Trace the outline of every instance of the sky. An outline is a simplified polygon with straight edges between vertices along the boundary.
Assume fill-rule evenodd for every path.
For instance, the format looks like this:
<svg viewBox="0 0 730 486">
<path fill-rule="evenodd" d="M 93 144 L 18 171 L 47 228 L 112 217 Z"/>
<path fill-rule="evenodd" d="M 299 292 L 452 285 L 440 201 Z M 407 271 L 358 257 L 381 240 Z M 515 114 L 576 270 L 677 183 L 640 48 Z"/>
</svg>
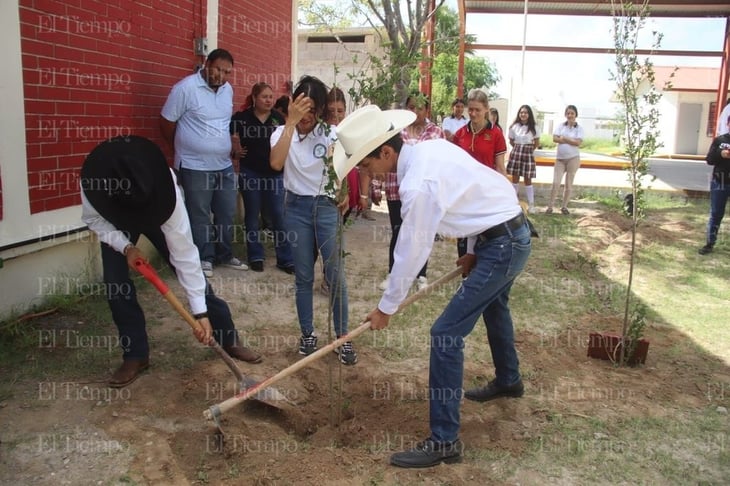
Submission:
<svg viewBox="0 0 730 486">
<path fill-rule="evenodd" d="M 580 115 L 613 117 L 618 105 L 609 101 L 615 88 L 609 73 L 614 66 L 614 55 L 601 54 L 526 52 L 524 66 L 524 86 L 522 82 L 522 53 L 518 51 L 475 51 L 476 55 L 485 57 L 495 65 L 502 80 L 494 89 L 502 98 L 510 98 L 512 107 L 526 103 L 545 111 L 562 112 L 567 104 L 577 105 Z M 545 45 L 613 48 L 612 21 L 611 17 L 584 16 L 528 15 L 526 45 Z M 660 50 L 681 50 L 722 51 L 726 19 L 708 18 L 687 18 L 683 19 L 649 18 L 642 31 L 644 39 L 639 48 L 650 48 L 652 41 L 651 32 L 655 30 L 663 34 Z M 477 43 L 522 45 L 524 20 L 524 15 L 468 14 L 466 32 L 477 36 Z M 721 57 L 681 57 L 655 56 L 650 59 L 655 66 L 720 67 Z M 457 0 L 446 0 L 445 5 L 457 11 Z M 319 2 L 336 6 L 344 0 L 318 0 Z"/>
<path fill-rule="evenodd" d="M 496 67 L 503 80 L 493 89 L 503 97 L 513 99 L 512 105 L 526 103 L 538 106 L 541 110 L 562 112 L 566 104 L 575 104 L 581 113 L 610 116 L 616 112 L 616 105 L 608 101 L 616 85 L 611 81 L 609 72 L 614 66 L 614 55 L 571 53 L 526 52 L 525 56 L 524 87 L 521 86 L 522 56 L 521 51 L 476 51 L 476 54 L 488 58 Z M 541 15 L 528 15 L 526 45 L 580 46 L 584 47 L 613 48 L 611 17 L 592 17 Z M 660 49 L 722 51 L 725 26 L 725 19 L 679 19 L 649 18 L 643 31 L 646 35 L 640 48 L 651 48 L 651 30 L 663 33 Z M 523 15 L 496 15 L 468 14 L 466 32 L 477 36 L 477 43 L 522 45 L 524 19 Z M 650 59 L 655 66 L 677 66 L 720 67 L 721 57 L 683 57 L 655 56 Z"/>
</svg>

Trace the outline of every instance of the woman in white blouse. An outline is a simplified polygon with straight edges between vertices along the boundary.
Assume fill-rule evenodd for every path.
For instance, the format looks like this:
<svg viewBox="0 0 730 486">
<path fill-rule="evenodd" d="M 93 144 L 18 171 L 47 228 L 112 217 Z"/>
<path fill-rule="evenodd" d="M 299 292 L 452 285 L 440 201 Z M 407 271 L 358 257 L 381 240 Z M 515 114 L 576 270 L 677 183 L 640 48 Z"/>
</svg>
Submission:
<svg viewBox="0 0 730 486">
<path fill-rule="evenodd" d="M 576 119 L 578 115 L 577 108 L 573 105 L 568 105 L 565 110 L 566 121 L 555 128 L 553 135 L 553 141 L 557 143 L 557 149 L 553 181 L 550 198 L 546 213 L 551 214 L 553 210 L 553 205 L 564 174 L 566 174 L 561 212 L 565 215 L 569 214 L 568 203 L 570 199 L 574 177 L 580 165 L 580 153 L 579 148 L 582 143 L 584 136 L 583 128 L 577 124 Z"/>
</svg>

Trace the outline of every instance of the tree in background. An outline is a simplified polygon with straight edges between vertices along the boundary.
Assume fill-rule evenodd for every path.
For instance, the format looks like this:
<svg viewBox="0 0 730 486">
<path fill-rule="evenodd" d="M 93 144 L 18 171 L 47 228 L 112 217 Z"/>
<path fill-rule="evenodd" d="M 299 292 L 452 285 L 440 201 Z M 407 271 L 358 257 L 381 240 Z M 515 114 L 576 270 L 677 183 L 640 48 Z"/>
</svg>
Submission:
<svg viewBox="0 0 730 486">
<path fill-rule="evenodd" d="M 458 70 L 459 34 L 459 20 L 457 11 L 445 6 L 437 11 L 436 22 L 435 51 L 436 55 L 431 68 L 432 84 L 431 108 L 433 118 L 438 114 L 447 115 L 451 112 L 451 104 L 457 93 Z M 495 66 L 485 58 L 474 55 L 473 51 L 466 51 L 464 63 L 464 80 L 463 92 L 465 96 L 472 88 L 484 88 L 491 98 L 497 98 L 498 94 L 491 90 L 501 79 Z M 465 43 L 475 43 L 477 39 L 475 35 L 465 34 Z"/>
<path fill-rule="evenodd" d="M 348 3 L 299 0 L 300 24 L 322 31 L 329 31 L 336 35 L 336 31 L 356 25 L 370 25 L 378 35 L 387 54 L 384 59 L 368 53 L 352 54 L 358 71 L 344 74 L 356 84 L 349 94 L 355 103 L 371 102 L 387 109 L 394 103 L 402 103 L 410 91 L 417 90 L 420 76 L 419 67 L 422 56 L 424 26 L 431 16 L 436 15 L 435 57 L 431 71 L 433 82 L 431 106 L 433 114 L 450 112 L 450 105 L 457 92 L 457 79 L 459 32 L 458 14 L 453 10 L 443 6 L 444 0 L 437 1 L 435 10 L 428 11 L 428 0 L 409 0 L 404 7 L 399 0 L 352 0 Z M 465 92 L 474 87 L 484 87 L 488 89 L 495 85 L 500 79 L 495 67 L 482 58 L 470 55 L 465 60 Z M 466 42 L 475 42 L 475 36 L 467 35 Z"/>
</svg>

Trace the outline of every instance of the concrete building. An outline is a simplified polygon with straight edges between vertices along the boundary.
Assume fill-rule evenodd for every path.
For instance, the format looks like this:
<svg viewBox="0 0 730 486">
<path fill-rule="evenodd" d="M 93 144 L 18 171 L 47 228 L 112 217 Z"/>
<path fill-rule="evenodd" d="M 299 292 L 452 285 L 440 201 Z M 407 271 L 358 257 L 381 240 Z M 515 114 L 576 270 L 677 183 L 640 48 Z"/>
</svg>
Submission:
<svg viewBox="0 0 730 486">
<path fill-rule="evenodd" d="M 380 38 L 374 30 L 370 28 L 348 29 L 336 32 L 319 32 L 311 30 L 302 30 L 297 33 L 296 67 L 294 79 L 295 83 L 302 75 L 312 75 L 318 77 L 329 87 L 336 86 L 343 90 L 348 100 L 348 112 L 355 108 L 349 92 L 352 88 L 358 91 L 358 83 L 371 79 L 372 68 L 371 55 L 379 59 L 384 59 L 384 50 L 381 46 Z"/>
<path fill-rule="evenodd" d="M 717 117 L 722 108 L 718 110 L 716 105 L 717 93 L 717 80 L 719 76 L 719 69 L 715 68 L 655 66 L 655 86 L 662 91 L 662 98 L 658 106 L 661 116 L 659 128 L 659 140 L 663 145 L 659 152 L 669 154 L 705 155 L 714 136 Z M 643 93 L 648 89 L 648 85 L 644 84 Z"/>
</svg>

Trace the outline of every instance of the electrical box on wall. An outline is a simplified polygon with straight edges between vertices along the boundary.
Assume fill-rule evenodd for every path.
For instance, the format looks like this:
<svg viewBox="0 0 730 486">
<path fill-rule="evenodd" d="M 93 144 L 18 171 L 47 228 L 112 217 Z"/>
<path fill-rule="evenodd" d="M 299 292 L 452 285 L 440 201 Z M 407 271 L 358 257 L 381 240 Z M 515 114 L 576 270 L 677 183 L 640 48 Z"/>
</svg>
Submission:
<svg viewBox="0 0 730 486">
<path fill-rule="evenodd" d="M 194 54 L 200 56 L 208 56 L 208 42 L 207 37 L 199 37 L 194 39 Z"/>
</svg>

